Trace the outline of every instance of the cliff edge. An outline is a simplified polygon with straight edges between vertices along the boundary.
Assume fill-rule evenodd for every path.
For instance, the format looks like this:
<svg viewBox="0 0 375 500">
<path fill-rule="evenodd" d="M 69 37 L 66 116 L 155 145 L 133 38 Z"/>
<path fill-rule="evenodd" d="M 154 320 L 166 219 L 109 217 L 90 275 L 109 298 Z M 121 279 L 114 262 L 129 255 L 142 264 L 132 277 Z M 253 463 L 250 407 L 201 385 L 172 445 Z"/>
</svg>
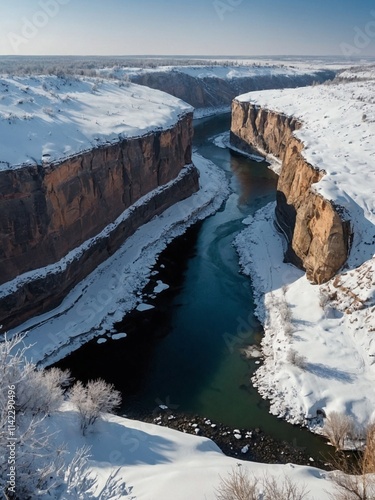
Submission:
<svg viewBox="0 0 375 500">
<path fill-rule="evenodd" d="M 6 327 L 13 326 L 36 314 L 56 306 L 70 289 L 118 249 L 121 244 L 143 224 L 175 203 L 189 196 L 198 189 L 198 173 L 191 164 L 192 126 L 192 109 L 183 102 L 160 92 L 133 85 L 122 85 L 87 79 L 82 80 L 51 77 L 5 79 L 0 82 L 0 129 L 4 140 L 0 159 L 0 322 Z M 37 272 L 47 266 L 51 271 L 42 277 Z"/>
<path fill-rule="evenodd" d="M 240 145 L 241 141 L 277 155 L 283 161 L 280 179 L 276 213 L 278 223 L 284 230 L 294 253 L 302 255 L 304 266 L 308 267 L 312 256 L 318 263 L 321 251 L 323 266 L 344 249 L 346 225 L 350 222 L 351 244 L 346 263 L 333 278 L 321 285 L 312 284 L 301 270 L 284 262 L 285 238 L 275 230 L 275 203 L 271 204 L 257 212 L 236 240 L 242 271 L 252 278 L 257 315 L 264 327 L 261 349 L 264 359 L 252 379 L 260 394 L 270 401 L 270 412 L 295 424 L 303 425 L 321 434 L 324 417 L 334 412 L 351 418 L 357 428 L 364 428 L 375 419 L 375 347 L 374 340 L 375 308 L 375 165 L 373 160 L 375 137 L 375 70 L 369 67 L 364 70 L 348 71 L 340 75 L 340 81 L 331 84 L 292 90 L 257 92 L 242 96 L 234 103 L 235 115 L 232 139 Z M 322 219 L 327 230 L 319 230 Z M 296 243 L 311 251 L 306 253 Z"/>
<path fill-rule="evenodd" d="M 250 146 L 267 154 L 272 154 L 281 160 L 282 166 L 277 188 L 276 222 L 279 228 L 285 236 L 288 244 L 285 256 L 286 261 L 306 270 L 307 278 L 316 284 L 328 281 L 343 265 L 347 260 L 350 243 L 350 225 L 333 203 L 314 191 L 313 185 L 321 180 L 325 172 L 307 162 L 303 155 L 304 144 L 293 135 L 303 124 L 296 119 L 280 113 L 261 108 L 248 102 L 241 102 L 234 100 L 232 109 L 231 144 L 246 151 Z"/>
</svg>

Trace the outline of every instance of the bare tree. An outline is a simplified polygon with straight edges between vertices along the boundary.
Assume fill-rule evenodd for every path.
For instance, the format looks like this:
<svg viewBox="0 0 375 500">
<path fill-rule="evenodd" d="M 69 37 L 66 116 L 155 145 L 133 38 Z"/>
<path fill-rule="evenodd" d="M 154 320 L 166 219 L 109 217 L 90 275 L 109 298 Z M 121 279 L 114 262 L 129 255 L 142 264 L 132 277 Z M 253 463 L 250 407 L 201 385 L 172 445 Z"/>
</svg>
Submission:
<svg viewBox="0 0 375 500">
<path fill-rule="evenodd" d="M 348 416 L 337 412 L 331 412 L 327 417 L 324 424 L 323 431 L 324 435 L 328 438 L 331 444 L 335 447 L 337 451 L 344 447 L 345 441 L 348 437 L 354 434 L 354 423 L 352 419 Z"/>
<path fill-rule="evenodd" d="M 94 381 L 89 381 L 85 387 L 80 381 L 75 384 L 71 390 L 70 395 L 70 400 L 77 408 L 80 415 L 82 433 L 85 435 L 88 429 L 94 425 L 94 424 L 101 415 L 105 413 L 110 413 L 121 404 L 121 396 L 119 391 L 115 390 L 113 384 L 108 384 L 101 379 Z"/>
<path fill-rule="evenodd" d="M 363 459 L 363 468 L 365 473 L 375 474 L 375 423 L 373 423 L 368 426 L 366 434 L 366 444 Z"/>
</svg>

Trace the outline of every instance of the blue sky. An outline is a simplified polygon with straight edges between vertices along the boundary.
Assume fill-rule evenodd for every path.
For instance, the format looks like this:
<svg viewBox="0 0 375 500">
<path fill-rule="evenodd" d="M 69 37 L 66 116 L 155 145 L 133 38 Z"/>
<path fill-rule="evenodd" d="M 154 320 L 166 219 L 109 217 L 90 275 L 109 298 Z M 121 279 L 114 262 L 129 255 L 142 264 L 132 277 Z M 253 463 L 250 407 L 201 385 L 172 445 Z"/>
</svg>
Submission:
<svg viewBox="0 0 375 500">
<path fill-rule="evenodd" d="M 208 0 L 0 0 L 0 54 L 46 55 L 50 54 L 105 55 L 156 54 L 182 55 L 340 55 L 344 47 L 357 51 L 354 55 L 375 56 L 375 1 L 369 0 Z"/>
</svg>

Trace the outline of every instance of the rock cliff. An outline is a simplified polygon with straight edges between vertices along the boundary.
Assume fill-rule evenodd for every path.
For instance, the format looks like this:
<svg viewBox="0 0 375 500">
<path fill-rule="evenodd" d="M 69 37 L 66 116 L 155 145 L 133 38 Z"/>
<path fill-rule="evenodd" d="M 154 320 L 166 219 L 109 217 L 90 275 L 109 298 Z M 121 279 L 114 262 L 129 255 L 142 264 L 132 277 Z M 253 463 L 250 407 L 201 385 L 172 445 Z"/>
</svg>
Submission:
<svg viewBox="0 0 375 500">
<path fill-rule="evenodd" d="M 217 107 L 230 105 L 232 101 L 237 95 L 254 90 L 300 87 L 310 85 L 314 82 L 322 82 L 335 77 L 336 72 L 328 70 L 318 70 L 314 73 L 298 74 L 294 75 L 286 74 L 261 74 L 249 77 L 222 78 L 213 76 L 207 77 L 195 77 L 184 73 L 176 69 L 169 71 L 159 71 L 145 72 L 139 75 L 135 74 L 130 76 L 132 82 L 152 88 L 164 91 L 187 102 L 196 108 Z"/>
<path fill-rule="evenodd" d="M 317 169 L 303 158 L 303 145 L 292 133 L 303 125 L 295 119 L 248 103 L 234 100 L 232 107 L 231 141 L 236 147 L 247 150 L 252 147 L 266 153 L 270 153 L 282 160 L 282 167 L 277 189 L 276 223 L 287 239 L 288 247 L 285 256 L 286 261 L 290 262 L 305 270 L 309 280 L 315 283 L 327 282 L 343 265 L 347 260 L 350 243 L 350 224 L 340 209 L 314 191 L 313 185 L 319 181 L 325 173 Z"/>
<path fill-rule="evenodd" d="M 3 287 L 0 297 L 0 323 L 7 327 L 20 323 L 31 316 L 56 306 L 71 288 L 117 250 L 122 243 L 140 226 L 176 202 L 189 196 L 198 189 L 198 174 L 194 167 L 182 168 L 191 163 L 192 125 L 192 113 L 187 113 L 171 128 L 100 147 L 75 156 L 60 163 L 30 166 L 0 171 L 0 285 L 18 279 L 13 286 Z M 73 251 L 67 267 L 56 270 L 41 278 L 34 270 L 57 263 Z M 123 221 L 101 235 L 99 234 L 130 208 L 129 212 Z M 161 185 L 165 187 L 156 191 L 154 196 L 146 197 L 144 203 L 133 205 L 140 199 Z M 90 240 L 87 248 L 74 253 L 79 247 Z M 26 273 L 30 273 L 30 279 L 20 280 Z"/>
</svg>

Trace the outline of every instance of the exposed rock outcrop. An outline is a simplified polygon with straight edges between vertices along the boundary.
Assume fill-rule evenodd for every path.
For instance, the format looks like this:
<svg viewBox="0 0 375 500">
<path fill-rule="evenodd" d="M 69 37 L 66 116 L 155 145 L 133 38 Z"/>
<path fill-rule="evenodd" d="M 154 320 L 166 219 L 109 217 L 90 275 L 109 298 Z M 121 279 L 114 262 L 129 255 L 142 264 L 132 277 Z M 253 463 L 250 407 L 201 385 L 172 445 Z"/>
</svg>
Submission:
<svg viewBox="0 0 375 500">
<path fill-rule="evenodd" d="M 237 147 L 245 150 L 252 147 L 266 153 L 270 153 L 282 160 L 282 168 L 278 183 L 276 217 L 277 224 L 288 240 L 288 248 L 285 256 L 286 260 L 306 270 L 307 278 L 315 283 L 322 283 L 331 279 L 347 260 L 350 240 L 350 225 L 337 206 L 314 191 L 313 184 L 319 181 L 325 173 L 307 162 L 303 156 L 303 144 L 293 135 L 294 131 L 302 126 L 296 119 L 243 102 L 233 100 L 232 112 L 231 142 Z"/>
<path fill-rule="evenodd" d="M 4 284 L 26 273 L 55 263 L 87 241 L 94 238 L 84 251 L 72 256 L 66 269 L 55 270 L 42 279 L 36 275 L 21 286 L 15 286 L 0 295 L 0 322 L 6 327 L 13 326 L 31 316 L 56 306 L 71 288 L 117 250 L 122 243 L 140 226 L 178 201 L 189 196 L 198 189 L 198 173 L 193 166 L 182 171 L 185 165 L 191 164 L 192 126 L 192 113 L 187 113 L 172 128 L 129 139 L 80 154 L 58 164 L 39 165 L 0 172 L 0 284 Z M 131 208 L 126 219 L 98 238 L 99 233 L 118 218 L 129 206 Z M 160 186 L 165 186 L 142 204 L 133 207 L 136 201 Z"/>
</svg>

